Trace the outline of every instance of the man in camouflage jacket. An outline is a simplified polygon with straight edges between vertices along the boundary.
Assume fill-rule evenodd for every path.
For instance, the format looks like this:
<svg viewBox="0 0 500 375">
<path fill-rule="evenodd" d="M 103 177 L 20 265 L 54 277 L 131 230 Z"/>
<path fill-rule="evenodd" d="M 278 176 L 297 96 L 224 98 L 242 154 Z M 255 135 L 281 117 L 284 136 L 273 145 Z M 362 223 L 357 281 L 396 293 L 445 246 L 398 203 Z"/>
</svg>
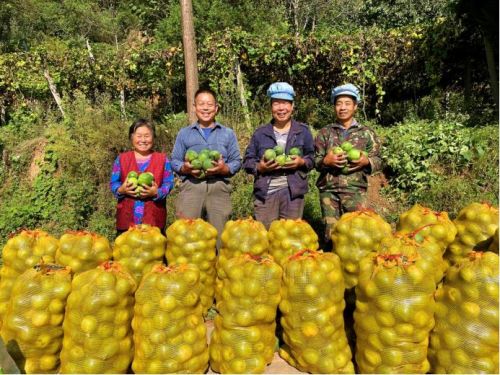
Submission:
<svg viewBox="0 0 500 375">
<path fill-rule="evenodd" d="M 315 140 L 315 161 L 316 169 L 321 173 L 316 183 L 320 193 L 320 201 L 325 229 L 325 242 L 329 243 L 331 230 L 337 221 L 344 212 L 351 212 L 366 207 L 366 194 L 368 185 L 367 176 L 381 170 L 381 160 L 379 155 L 380 147 L 379 139 L 371 128 L 359 124 L 354 117 L 360 98 L 359 91 L 352 83 L 333 88 L 331 99 L 335 109 L 337 119 L 335 123 L 326 126 L 319 131 Z M 348 161 L 345 153 L 334 153 L 333 148 L 347 141 L 350 142 L 355 148 L 366 152 L 356 161 Z"/>
</svg>

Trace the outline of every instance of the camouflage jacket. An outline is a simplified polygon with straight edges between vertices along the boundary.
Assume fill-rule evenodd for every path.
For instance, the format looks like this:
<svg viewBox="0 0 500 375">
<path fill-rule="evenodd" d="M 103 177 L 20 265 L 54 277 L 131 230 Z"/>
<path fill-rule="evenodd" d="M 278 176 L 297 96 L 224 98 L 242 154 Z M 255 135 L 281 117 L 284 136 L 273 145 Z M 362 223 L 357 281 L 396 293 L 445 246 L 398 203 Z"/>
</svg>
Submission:
<svg viewBox="0 0 500 375">
<path fill-rule="evenodd" d="M 344 129 L 342 125 L 335 123 L 326 126 L 319 131 L 315 139 L 315 162 L 316 168 L 320 173 L 317 183 L 319 191 L 345 192 L 352 192 L 362 189 L 366 189 L 368 185 L 367 176 L 381 170 L 382 162 L 379 154 L 381 145 L 379 140 L 374 131 L 370 128 L 359 124 L 354 120 L 353 124 L 347 129 Z M 341 145 L 344 141 L 348 141 L 352 143 L 354 147 L 367 152 L 370 164 L 362 170 L 348 174 L 342 174 L 341 169 L 323 166 L 323 160 L 330 148 Z"/>
</svg>

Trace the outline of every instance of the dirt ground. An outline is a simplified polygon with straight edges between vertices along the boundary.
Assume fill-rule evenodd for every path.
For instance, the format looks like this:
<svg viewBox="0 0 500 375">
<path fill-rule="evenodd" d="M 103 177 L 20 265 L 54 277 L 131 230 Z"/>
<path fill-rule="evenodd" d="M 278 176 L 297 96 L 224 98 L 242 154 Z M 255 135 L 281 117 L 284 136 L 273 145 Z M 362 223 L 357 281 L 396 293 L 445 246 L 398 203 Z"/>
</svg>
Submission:
<svg viewBox="0 0 500 375">
<path fill-rule="evenodd" d="M 276 351 L 274 358 L 272 362 L 266 369 L 265 374 L 299 374 L 304 373 L 291 366 L 279 356 Z M 207 329 L 207 338 L 210 342 L 210 337 L 214 327 L 213 320 L 209 320 L 205 322 Z M 208 374 L 217 374 L 210 369 L 209 369 Z"/>
</svg>

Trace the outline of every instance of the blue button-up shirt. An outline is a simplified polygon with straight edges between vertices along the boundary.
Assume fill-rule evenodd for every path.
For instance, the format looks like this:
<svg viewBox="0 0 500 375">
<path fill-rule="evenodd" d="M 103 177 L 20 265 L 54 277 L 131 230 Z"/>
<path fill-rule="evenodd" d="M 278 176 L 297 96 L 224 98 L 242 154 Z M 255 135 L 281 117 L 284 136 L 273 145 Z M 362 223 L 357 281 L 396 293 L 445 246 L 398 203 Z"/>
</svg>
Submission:
<svg viewBox="0 0 500 375">
<path fill-rule="evenodd" d="M 230 171 L 231 176 L 238 172 L 241 167 L 242 160 L 237 139 L 233 130 L 216 122 L 215 126 L 206 139 L 198 122 L 189 126 L 182 128 L 177 135 L 173 151 L 171 155 L 171 164 L 174 171 L 179 174 L 183 164 L 185 155 L 188 150 L 192 150 L 199 152 L 203 149 L 218 150 L 221 154 L 224 161 L 228 166 Z M 183 180 L 189 176 L 181 175 Z"/>
</svg>

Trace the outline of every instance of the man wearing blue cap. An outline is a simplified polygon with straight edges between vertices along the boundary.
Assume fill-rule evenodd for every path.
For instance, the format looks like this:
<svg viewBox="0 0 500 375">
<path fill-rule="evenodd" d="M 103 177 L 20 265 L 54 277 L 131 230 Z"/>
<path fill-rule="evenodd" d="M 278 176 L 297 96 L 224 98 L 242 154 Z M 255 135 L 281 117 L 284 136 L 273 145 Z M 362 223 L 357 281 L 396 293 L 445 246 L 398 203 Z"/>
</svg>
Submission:
<svg viewBox="0 0 500 375">
<path fill-rule="evenodd" d="M 358 105 L 361 100 L 358 88 L 352 84 L 345 84 L 332 89 L 331 98 L 336 114 L 336 122 L 326 126 L 320 130 L 315 140 L 315 158 L 316 168 L 320 173 L 317 183 L 320 194 L 320 200 L 325 228 L 325 242 L 330 243 L 330 231 L 343 213 L 355 211 L 366 207 L 366 195 L 368 184 L 367 176 L 381 170 L 381 159 L 379 155 L 380 143 L 378 138 L 372 129 L 358 123 L 354 117 Z M 351 151 L 350 148 L 355 149 L 360 151 Z"/>
<path fill-rule="evenodd" d="M 293 87 L 285 82 L 275 82 L 268 88 L 267 95 L 271 100 L 272 122 L 262 126 L 255 131 L 246 150 L 243 165 L 247 173 L 254 175 L 254 211 L 256 220 L 261 221 L 268 229 L 272 221 L 282 218 L 289 219 L 297 219 L 302 218 L 304 207 L 304 195 L 308 190 L 307 174 L 314 166 L 314 145 L 313 138 L 308 126 L 292 119 L 295 93 Z"/>
</svg>

